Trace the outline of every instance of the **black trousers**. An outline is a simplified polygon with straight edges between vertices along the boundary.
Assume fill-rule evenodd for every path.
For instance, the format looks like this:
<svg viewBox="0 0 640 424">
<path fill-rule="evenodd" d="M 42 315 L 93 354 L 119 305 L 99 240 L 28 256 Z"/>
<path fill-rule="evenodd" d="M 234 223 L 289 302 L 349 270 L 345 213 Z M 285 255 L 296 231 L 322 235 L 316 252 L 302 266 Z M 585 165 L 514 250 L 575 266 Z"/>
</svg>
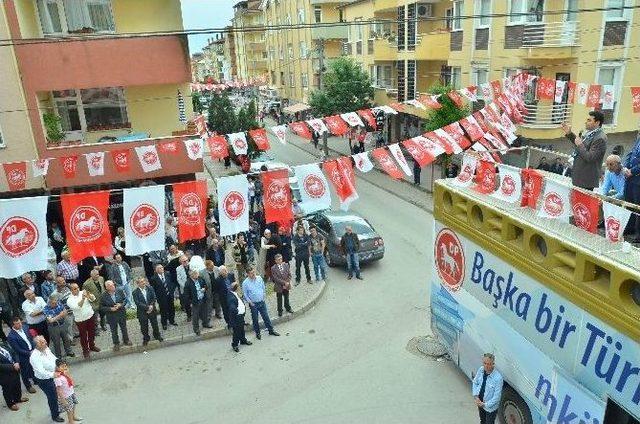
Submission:
<svg viewBox="0 0 640 424">
<path fill-rule="evenodd" d="M 230 325 L 230 320 L 228 306 L 226 293 L 216 292 L 220 305 L 224 319 L 227 325 Z"/>
<path fill-rule="evenodd" d="M 497 416 L 497 410 L 492 412 L 488 412 L 484 410 L 485 409 L 479 407 L 480 424 L 494 424 Z"/>
<path fill-rule="evenodd" d="M 282 313 L 283 309 L 283 299 L 284 301 L 284 306 L 285 310 L 290 311 L 291 309 L 289 302 L 289 290 L 285 290 L 283 289 L 281 293 L 276 293 L 277 299 L 277 305 L 278 313 Z"/>
<path fill-rule="evenodd" d="M 309 264 L 309 257 L 308 255 L 306 256 L 296 256 L 296 260 L 295 273 L 296 282 L 300 282 L 301 278 L 301 265 L 303 265 L 304 263 L 305 274 L 308 281 L 312 280 L 311 279 L 310 269 Z"/>
<path fill-rule="evenodd" d="M 182 290 L 179 295 L 180 304 L 182 308 L 185 312 L 186 314 L 188 319 L 190 319 L 192 315 L 192 307 L 189 301 L 186 297 L 184 293 L 184 290 Z"/>
<path fill-rule="evenodd" d="M 112 341 L 114 345 L 119 345 L 120 343 L 118 331 L 119 326 L 122 333 L 123 340 L 126 344 L 130 342 L 126 324 L 126 317 L 124 316 L 110 319 L 109 318 L 108 322 L 112 336 Z"/>
<path fill-rule="evenodd" d="M 0 386 L 2 389 L 4 399 L 8 407 L 10 407 L 14 405 L 20 401 L 22 397 L 22 393 L 20 381 L 20 375 L 17 371 L 13 372 L 6 376 L 6 380 L 4 380 Z"/>
<path fill-rule="evenodd" d="M 640 185 L 627 183 L 625 186 L 624 199 L 628 202 L 630 202 L 640 206 Z M 628 225 L 628 233 L 635 232 L 635 237 L 640 238 L 640 220 L 635 213 L 631 215 Z"/>
<path fill-rule="evenodd" d="M 151 324 L 154 339 L 159 340 L 161 337 L 158 322 L 157 313 L 154 312 L 150 314 L 144 312 L 142 313 L 138 313 L 138 319 L 143 337 L 143 341 L 147 343 L 150 339 L 149 332 L 149 324 Z"/>
<path fill-rule="evenodd" d="M 35 379 L 36 383 L 47 397 L 48 405 L 50 410 L 51 416 L 54 419 L 59 416 L 58 401 L 56 389 L 53 379 L 44 379 L 46 380 Z"/>
<path fill-rule="evenodd" d="M 28 357 L 19 360 L 20 368 L 20 373 L 22 380 L 24 384 L 27 389 L 32 387 L 34 380 L 35 382 L 34 372 Z"/>
<path fill-rule="evenodd" d="M 174 306 L 172 301 L 168 300 L 161 303 L 159 303 L 161 325 L 165 326 L 169 323 L 175 323 L 175 311 Z"/>
<path fill-rule="evenodd" d="M 202 298 L 202 301 L 195 303 L 191 305 L 192 315 L 192 325 L 194 333 L 199 334 L 200 332 L 200 321 L 202 321 L 203 326 L 208 326 L 209 324 L 208 308 L 206 304 L 206 300 Z"/>
<path fill-rule="evenodd" d="M 238 314 L 233 321 L 232 328 L 233 333 L 232 340 L 232 347 L 236 347 L 240 342 L 244 343 L 247 341 L 245 333 L 245 329 L 244 314 Z"/>
<path fill-rule="evenodd" d="M 419 185 L 421 181 L 421 170 L 423 170 L 419 167 L 415 167 L 413 168 L 414 180 L 414 184 Z"/>
</svg>

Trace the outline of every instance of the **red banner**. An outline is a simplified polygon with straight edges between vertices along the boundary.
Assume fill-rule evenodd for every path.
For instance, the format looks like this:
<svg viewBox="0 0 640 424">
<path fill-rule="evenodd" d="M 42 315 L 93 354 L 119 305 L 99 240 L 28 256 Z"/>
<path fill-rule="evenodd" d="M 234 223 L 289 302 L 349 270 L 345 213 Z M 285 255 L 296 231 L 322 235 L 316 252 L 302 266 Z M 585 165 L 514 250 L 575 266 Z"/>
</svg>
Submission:
<svg viewBox="0 0 640 424">
<path fill-rule="evenodd" d="M 472 115 L 475 119 L 482 130 L 484 133 L 489 132 L 489 128 L 485 120 L 485 117 L 479 110 L 475 112 Z"/>
<path fill-rule="evenodd" d="M 335 160 L 327 161 L 322 164 L 323 169 L 331 181 L 334 188 L 341 202 L 341 208 L 347 209 L 350 203 L 358 198 L 358 197 L 355 187 L 355 177 L 350 157 L 341 157 Z"/>
<path fill-rule="evenodd" d="M 476 173 L 475 181 L 476 185 L 473 189 L 481 193 L 487 194 L 495 192 L 496 186 L 496 173 L 495 164 L 484 160 L 480 160 L 477 168 Z"/>
<path fill-rule="evenodd" d="M 434 142 L 438 145 L 443 148 L 446 154 L 454 154 L 454 146 L 450 143 L 448 139 L 439 135 L 434 131 L 432 131 L 427 133 L 423 134 L 423 137 L 430 140 Z"/>
<path fill-rule="evenodd" d="M 459 122 L 466 132 L 472 141 L 477 141 L 483 137 L 483 133 L 482 129 L 473 116 L 467 116 L 469 117 L 462 118 Z"/>
<path fill-rule="evenodd" d="M 576 84 L 575 82 L 571 81 L 569 81 L 567 85 L 568 93 L 567 99 L 567 103 L 572 104 L 575 102 Z"/>
<path fill-rule="evenodd" d="M 587 94 L 587 99 L 586 106 L 595 108 L 599 105 L 601 97 L 601 92 L 602 88 L 601 85 L 592 84 L 589 87 Z"/>
<path fill-rule="evenodd" d="M 448 96 L 454 103 L 458 108 L 462 108 L 464 106 L 464 102 L 462 96 L 457 92 L 459 91 L 452 91 L 446 94 L 448 95 Z"/>
<path fill-rule="evenodd" d="M 385 148 L 377 148 L 372 151 L 372 155 L 384 170 L 390 176 L 395 179 L 401 179 L 403 176 L 403 172 L 399 168 L 393 159 L 389 154 Z"/>
<path fill-rule="evenodd" d="M 251 130 L 249 132 L 250 137 L 252 138 L 259 150 L 265 151 L 270 149 L 270 146 L 266 132 L 266 129 L 262 128 Z"/>
<path fill-rule="evenodd" d="M 177 213 L 178 225 L 179 242 L 200 239 L 205 237 L 205 223 L 207 203 L 207 186 L 206 181 L 191 181 L 187 182 L 172 184 L 174 200 L 174 206 Z"/>
<path fill-rule="evenodd" d="M 502 86 L 502 81 L 500 80 L 495 80 L 490 82 L 494 95 L 494 97 L 498 97 L 499 96 L 503 93 Z"/>
<path fill-rule="evenodd" d="M 527 206 L 536 210 L 537 201 L 541 193 L 543 177 L 540 173 L 533 169 L 527 168 L 521 170 L 521 174 L 523 183 L 522 193 L 521 206 Z"/>
<path fill-rule="evenodd" d="M 440 96 L 432 95 L 421 95 L 417 100 L 424 105 L 432 109 L 440 109 L 443 105 L 436 99 Z"/>
<path fill-rule="evenodd" d="M 462 128 L 458 122 L 455 122 L 443 127 L 443 130 L 447 132 L 457 143 L 462 149 L 466 149 L 471 146 L 472 143 L 469 140 L 464 134 L 464 132 Z"/>
<path fill-rule="evenodd" d="M 111 151 L 111 155 L 117 172 L 128 172 L 130 169 L 130 153 L 131 153 L 129 149 L 124 149 L 120 150 L 115 150 Z"/>
<path fill-rule="evenodd" d="M 27 171 L 26 162 L 15 162 L 13 163 L 2 163 L 3 166 L 9 190 L 12 191 L 24 190 L 26 186 Z"/>
<path fill-rule="evenodd" d="M 324 119 L 326 125 L 332 134 L 336 136 L 342 136 L 348 132 L 349 128 L 343 119 L 338 115 L 326 117 Z"/>
<path fill-rule="evenodd" d="M 62 157 L 59 160 L 63 168 L 63 173 L 65 178 L 75 178 L 77 167 L 78 158 L 77 154 L 72 156 Z"/>
<path fill-rule="evenodd" d="M 375 131 L 377 130 L 377 123 L 375 118 L 371 110 L 369 109 L 365 109 L 357 111 L 358 115 Z"/>
<path fill-rule="evenodd" d="M 221 159 L 225 158 L 229 156 L 228 145 L 225 137 L 221 135 L 212 136 L 207 139 L 207 143 L 209 147 L 210 153 L 212 159 Z"/>
<path fill-rule="evenodd" d="M 399 112 L 404 112 L 405 110 L 405 108 L 403 104 L 398 102 L 393 102 L 389 104 L 389 106 Z"/>
<path fill-rule="evenodd" d="M 599 219 L 600 199 L 596 197 L 574 189 L 571 193 L 571 202 L 575 225 L 584 230 L 596 234 Z"/>
<path fill-rule="evenodd" d="M 633 110 L 634 113 L 640 113 L 640 87 L 631 87 L 632 102 Z"/>
<path fill-rule="evenodd" d="M 60 196 L 61 200 L 67 244 L 71 255 L 71 261 L 76 263 L 90 256 L 103 257 L 112 255 L 112 241 L 109 226 L 108 216 L 109 200 L 109 191 L 66 194 Z"/>
<path fill-rule="evenodd" d="M 288 171 L 285 169 L 280 169 L 261 173 L 261 178 L 263 186 L 263 200 L 265 217 L 266 223 L 277 222 L 288 222 L 293 219 L 293 215 L 291 194 Z"/>
<path fill-rule="evenodd" d="M 403 140 L 401 143 L 418 164 L 422 167 L 433 162 L 435 158 L 425 147 L 413 139 Z"/>
<path fill-rule="evenodd" d="M 312 135 L 310 130 L 308 126 L 305 122 L 294 122 L 289 124 L 289 128 L 301 137 L 311 140 L 312 139 Z"/>
<path fill-rule="evenodd" d="M 555 82 L 554 80 L 542 77 L 538 77 L 537 84 L 536 94 L 538 99 L 540 100 L 544 99 L 553 100 L 555 93 Z"/>
</svg>

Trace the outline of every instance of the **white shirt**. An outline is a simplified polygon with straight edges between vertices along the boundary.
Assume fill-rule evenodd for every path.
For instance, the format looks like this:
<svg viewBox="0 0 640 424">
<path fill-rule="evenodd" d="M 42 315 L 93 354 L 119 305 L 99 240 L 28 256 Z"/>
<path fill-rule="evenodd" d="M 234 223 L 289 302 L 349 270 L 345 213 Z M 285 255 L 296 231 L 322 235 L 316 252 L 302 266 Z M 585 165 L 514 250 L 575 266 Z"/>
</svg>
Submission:
<svg viewBox="0 0 640 424">
<path fill-rule="evenodd" d="M 238 315 L 240 315 L 245 314 L 246 310 L 246 307 L 244 303 L 240 298 L 236 292 L 232 292 L 232 293 L 238 300 Z"/>
<path fill-rule="evenodd" d="M 84 291 L 80 291 L 78 295 L 74 296 L 73 294 L 69 295 L 67 302 L 67 306 L 72 310 L 75 323 L 76 322 L 81 322 L 85 321 L 89 319 L 93 316 L 94 312 L 91 306 L 89 297 L 85 300 L 82 306 L 79 306 L 79 304 L 82 299 L 82 295 Z"/>
<path fill-rule="evenodd" d="M 127 284 L 128 282 L 127 276 L 124 265 L 121 263 L 119 264 L 117 264 L 117 265 L 123 285 Z"/>
<path fill-rule="evenodd" d="M 145 301 L 146 304 L 147 300 L 147 288 L 145 287 L 143 288 L 141 288 L 140 291 Z"/>
<path fill-rule="evenodd" d="M 32 351 L 33 347 L 27 337 L 23 329 L 16 330 L 14 329 L 26 343 L 28 346 L 30 351 L 31 349 Z"/>
<path fill-rule="evenodd" d="M 22 309 L 25 314 L 26 318 L 26 323 L 30 325 L 42 323 L 46 318 L 43 314 L 33 317 L 29 314 L 36 312 L 42 312 L 46 304 L 46 303 L 42 297 L 36 296 L 34 303 L 26 299 L 22 304 Z"/>
<path fill-rule="evenodd" d="M 37 379 L 43 380 L 52 379 L 55 371 L 56 367 L 55 363 L 57 358 L 51 351 L 48 346 L 43 353 L 37 349 L 33 350 L 30 357 L 30 363 L 34 371 L 34 374 Z"/>
</svg>

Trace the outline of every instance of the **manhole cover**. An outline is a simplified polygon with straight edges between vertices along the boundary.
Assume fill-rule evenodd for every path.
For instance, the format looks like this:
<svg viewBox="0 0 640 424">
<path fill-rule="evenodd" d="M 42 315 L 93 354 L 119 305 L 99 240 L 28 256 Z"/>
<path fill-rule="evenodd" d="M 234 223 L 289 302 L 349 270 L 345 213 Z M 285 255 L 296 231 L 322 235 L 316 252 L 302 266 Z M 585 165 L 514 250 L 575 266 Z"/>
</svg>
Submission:
<svg viewBox="0 0 640 424">
<path fill-rule="evenodd" d="M 444 345 L 431 336 L 424 336 L 415 338 L 416 344 L 416 348 L 422 353 L 428 356 L 438 358 L 446 355 L 447 351 Z"/>
</svg>

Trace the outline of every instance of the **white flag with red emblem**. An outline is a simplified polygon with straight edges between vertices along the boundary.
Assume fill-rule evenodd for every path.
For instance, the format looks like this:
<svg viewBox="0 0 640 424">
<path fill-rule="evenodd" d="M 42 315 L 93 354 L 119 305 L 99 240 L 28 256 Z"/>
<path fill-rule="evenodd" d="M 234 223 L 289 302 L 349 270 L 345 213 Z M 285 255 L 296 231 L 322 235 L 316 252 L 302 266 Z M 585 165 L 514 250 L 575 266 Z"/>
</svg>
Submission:
<svg viewBox="0 0 640 424">
<path fill-rule="evenodd" d="M 227 135 L 229 139 L 229 143 L 232 147 L 233 150 L 236 155 L 246 155 L 248 150 L 248 146 L 246 138 L 246 134 L 243 132 L 236 133 L 232 133 Z"/>
<path fill-rule="evenodd" d="M 0 278 L 15 278 L 26 272 L 37 270 L 47 269 L 47 224 L 46 220 L 48 197 L 43 196 L 39 197 L 0 200 Z"/>
<path fill-rule="evenodd" d="M 373 164 L 370 159 L 367 151 L 360 153 L 352 155 L 356 168 L 361 172 L 366 173 L 373 169 Z"/>
<path fill-rule="evenodd" d="M 340 115 L 343 120 L 345 121 L 352 127 L 360 126 L 363 127 L 365 126 L 360 117 L 357 113 L 353 112 L 347 112 L 349 113 L 344 113 Z"/>
<path fill-rule="evenodd" d="M 321 135 L 326 132 L 328 132 L 328 129 L 324 122 L 320 119 L 312 119 L 306 121 L 309 126 L 314 129 L 314 131 L 320 135 Z"/>
<path fill-rule="evenodd" d="M 184 140 L 184 142 L 188 157 L 192 160 L 202 159 L 204 150 L 203 145 L 203 140 L 200 138 L 195 138 L 193 139 L 188 139 Z"/>
<path fill-rule="evenodd" d="M 32 166 L 33 176 L 35 177 L 42 176 L 46 176 L 48 171 L 49 165 L 49 159 L 45 158 L 46 159 L 33 160 L 32 162 Z"/>
<path fill-rule="evenodd" d="M 141 146 L 135 147 L 136 153 L 142 168 L 145 173 L 156 171 L 162 168 L 158 153 L 155 145 L 150 145 L 146 146 Z"/>
<path fill-rule="evenodd" d="M 308 164 L 293 167 L 300 189 L 301 207 L 306 214 L 331 208 L 331 197 L 328 182 L 318 164 Z"/>
<path fill-rule="evenodd" d="M 249 212 L 248 193 L 249 187 L 247 179 L 245 175 L 238 175 L 217 179 L 218 207 L 220 230 L 220 235 L 225 236 L 232 235 L 249 230 Z"/>
<path fill-rule="evenodd" d="M 554 99 L 555 103 L 562 103 L 562 101 L 566 85 L 567 85 L 567 81 L 561 80 L 556 80 L 555 83 L 555 92 Z"/>
<path fill-rule="evenodd" d="M 123 209 L 126 251 L 128 255 L 141 255 L 148 252 L 165 249 L 165 227 L 164 223 L 165 211 L 165 191 L 163 185 L 123 189 Z"/>
<path fill-rule="evenodd" d="M 631 215 L 631 211 L 605 201 L 602 204 L 606 238 L 611 242 L 619 242 L 623 241 L 623 234 Z"/>
<path fill-rule="evenodd" d="M 453 180 L 453 184 L 457 186 L 464 187 L 469 187 L 473 181 L 473 179 L 478 163 L 478 159 L 474 156 L 466 154 L 463 156 L 462 165 L 460 171 L 457 177 Z"/>
<path fill-rule="evenodd" d="M 577 88 L 577 103 L 583 105 L 587 104 L 588 94 L 589 84 L 585 83 L 578 83 Z"/>
<path fill-rule="evenodd" d="M 286 142 L 286 136 L 287 126 L 285 125 L 277 125 L 279 126 L 275 126 L 271 127 L 271 131 L 275 134 L 277 138 L 280 143 L 285 144 Z"/>
<path fill-rule="evenodd" d="M 615 100 L 614 95 L 614 85 L 603 85 L 602 92 L 602 110 L 610 110 L 614 109 Z"/>
<path fill-rule="evenodd" d="M 104 164 L 105 152 L 95 152 L 93 153 L 86 153 L 85 155 L 87 163 L 88 170 L 89 176 L 99 176 L 104 175 Z"/>
<path fill-rule="evenodd" d="M 413 174 L 411 168 L 406 160 L 400 146 L 396 143 L 388 145 L 389 150 L 396 161 L 400 166 L 403 172 L 408 176 L 412 176 Z"/>
<path fill-rule="evenodd" d="M 459 90 L 460 93 L 472 102 L 476 102 L 478 100 L 477 97 L 477 86 L 469 86 Z"/>
<path fill-rule="evenodd" d="M 522 189 L 522 182 L 519 168 L 515 170 L 509 167 L 502 165 L 498 165 L 499 177 L 500 179 L 498 189 L 490 195 L 504 201 L 511 203 L 520 202 Z"/>
<path fill-rule="evenodd" d="M 545 188 L 542 196 L 540 208 L 537 215 L 545 218 L 560 219 L 569 223 L 569 219 L 572 215 L 572 210 L 570 200 L 570 188 L 567 186 L 550 179 L 545 179 Z"/>
</svg>

